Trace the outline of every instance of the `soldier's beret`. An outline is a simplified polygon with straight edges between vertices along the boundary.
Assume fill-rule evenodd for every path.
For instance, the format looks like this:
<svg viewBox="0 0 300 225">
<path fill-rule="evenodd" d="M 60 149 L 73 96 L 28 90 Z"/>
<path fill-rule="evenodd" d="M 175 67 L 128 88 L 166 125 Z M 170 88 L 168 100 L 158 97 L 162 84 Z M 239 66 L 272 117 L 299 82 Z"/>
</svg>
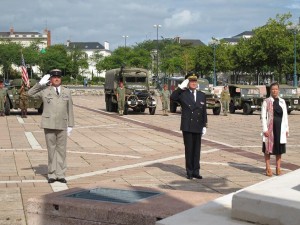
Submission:
<svg viewBox="0 0 300 225">
<path fill-rule="evenodd" d="M 58 69 L 55 69 L 51 70 L 49 74 L 51 75 L 49 76 L 62 76 L 62 71 Z"/>
</svg>

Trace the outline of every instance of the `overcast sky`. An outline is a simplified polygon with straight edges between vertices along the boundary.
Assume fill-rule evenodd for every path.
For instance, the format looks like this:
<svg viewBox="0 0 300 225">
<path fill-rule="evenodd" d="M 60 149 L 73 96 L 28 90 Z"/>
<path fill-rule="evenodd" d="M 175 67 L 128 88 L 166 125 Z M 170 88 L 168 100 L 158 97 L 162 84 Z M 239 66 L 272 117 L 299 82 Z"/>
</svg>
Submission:
<svg viewBox="0 0 300 225">
<path fill-rule="evenodd" d="M 52 37 L 52 44 L 59 44 L 64 43 L 68 40 L 75 42 L 98 42 L 102 44 L 106 41 L 110 43 L 111 51 L 119 46 L 124 46 L 125 42 L 123 35 L 129 36 L 126 40 L 128 46 L 149 39 L 156 39 L 157 31 L 153 26 L 155 24 L 163 25 L 158 31 L 159 38 L 173 38 L 177 36 L 188 39 L 199 39 L 206 44 L 210 41 L 212 37 L 220 38 L 231 37 L 243 32 L 248 31 L 265 24 L 269 18 L 276 18 L 276 14 L 282 14 L 290 12 L 292 15 L 291 22 L 298 23 L 300 15 L 300 0 L 134 0 L 30 0 L 0 0 L 0 32 L 7 32 L 12 25 L 16 31 L 23 32 L 38 32 L 42 33 L 46 26 L 51 31 Z"/>
</svg>

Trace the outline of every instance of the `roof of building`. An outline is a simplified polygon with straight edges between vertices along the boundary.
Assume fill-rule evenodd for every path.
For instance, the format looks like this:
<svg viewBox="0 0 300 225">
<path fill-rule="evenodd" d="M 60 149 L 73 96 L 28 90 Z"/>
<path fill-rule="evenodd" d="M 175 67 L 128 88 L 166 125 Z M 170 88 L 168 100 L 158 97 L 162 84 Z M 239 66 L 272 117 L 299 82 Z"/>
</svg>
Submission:
<svg viewBox="0 0 300 225">
<path fill-rule="evenodd" d="M 238 38 L 240 37 L 247 36 L 253 36 L 254 34 L 254 32 L 252 31 L 245 31 L 235 36 L 232 36 Z"/>
<path fill-rule="evenodd" d="M 205 45 L 201 40 L 197 39 L 179 39 L 179 43 L 182 44 L 189 44 L 193 46 Z"/>
<path fill-rule="evenodd" d="M 98 42 L 68 42 L 67 45 L 67 47 L 72 48 L 76 48 L 90 50 L 101 49 L 105 49 L 103 45 L 102 45 Z"/>
</svg>

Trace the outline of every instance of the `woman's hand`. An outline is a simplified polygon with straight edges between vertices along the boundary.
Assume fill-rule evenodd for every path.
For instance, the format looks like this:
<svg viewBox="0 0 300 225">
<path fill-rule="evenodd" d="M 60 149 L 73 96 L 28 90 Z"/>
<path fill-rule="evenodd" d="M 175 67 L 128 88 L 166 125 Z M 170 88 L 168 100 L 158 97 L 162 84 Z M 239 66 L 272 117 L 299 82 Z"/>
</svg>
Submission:
<svg viewBox="0 0 300 225">
<path fill-rule="evenodd" d="M 265 133 L 264 131 L 264 136 L 267 137 L 269 137 L 269 132 L 267 130 Z"/>
</svg>

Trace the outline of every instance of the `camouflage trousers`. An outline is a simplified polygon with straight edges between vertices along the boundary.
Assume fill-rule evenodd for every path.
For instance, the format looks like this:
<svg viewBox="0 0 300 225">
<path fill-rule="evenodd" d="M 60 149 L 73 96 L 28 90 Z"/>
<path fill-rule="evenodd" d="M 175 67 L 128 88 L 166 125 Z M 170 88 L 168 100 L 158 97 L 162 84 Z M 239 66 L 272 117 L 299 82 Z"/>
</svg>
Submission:
<svg viewBox="0 0 300 225">
<path fill-rule="evenodd" d="M 167 100 L 163 100 L 162 103 L 162 110 L 168 110 L 168 105 L 169 105 Z"/>
<path fill-rule="evenodd" d="M 118 108 L 119 112 L 121 109 L 123 112 L 125 104 L 125 100 L 121 99 L 119 99 L 118 102 Z"/>
<path fill-rule="evenodd" d="M 229 110 L 229 101 L 222 101 L 223 112 L 225 113 L 226 111 L 226 114 Z"/>
<path fill-rule="evenodd" d="M 0 99 L 0 112 L 5 110 L 5 103 L 4 99 Z"/>
<path fill-rule="evenodd" d="M 28 99 L 20 99 L 20 109 L 22 110 L 26 110 L 28 107 Z"/>
</svg>

